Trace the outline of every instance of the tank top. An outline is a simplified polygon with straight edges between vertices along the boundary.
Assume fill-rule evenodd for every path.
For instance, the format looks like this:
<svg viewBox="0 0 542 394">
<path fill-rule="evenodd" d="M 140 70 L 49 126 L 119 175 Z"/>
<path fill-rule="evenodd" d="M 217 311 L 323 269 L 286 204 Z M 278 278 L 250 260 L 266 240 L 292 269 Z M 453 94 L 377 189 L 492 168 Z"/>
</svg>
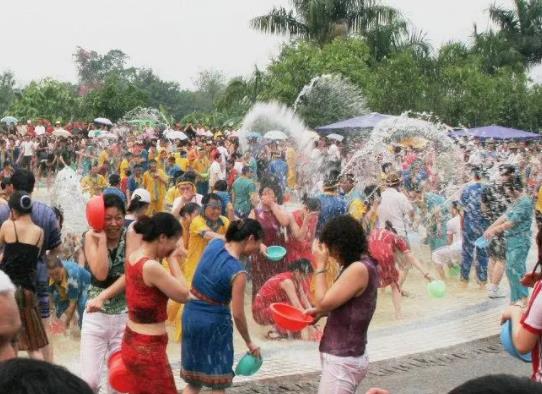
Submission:
<svg viewBox="0 0 542 394">
<path fill-rule="evenodd" d="M 376 263 L 369 257 L 364 257 L 360 263 L 364 265 L 367 269 L 369 274 L 369 278 L 367 286 L 364 292 L 359 296 L 351 299 L 336 309 L 330 312 L 320 345 L 320 352 L 330 354 L 341 357 L 361 357 L 365 352 L 367 340 L 367 331 L 376 307 L 378 283 L 379 283 L 377 267 Z"/>
<path fill-rule="evenodd" d="M 129 318 L 134 322 L 142 324 L 160 323 L 167 319 L 167 307 L 168 297 L 161 291 L 157 288 L 148 286 L 144 283 L 143 276 L 143 270 L 144 264 L 150 259 L 146 257 L 142 257 L 136 264 L 130 264 L 127 260 L 125 264 L 126 286 L 126 296 Z"/>
<path fill-rule="evenodd" d="M 35 280 L 37 264 L 40 252 L 39 243 L 41 239 L 41 233 L 35 245 L 19 242 L 15 221 L 13 224 L 16 241 L 12 243 L 6 243 L 4 249 L 3 257 L 1 262 L 0 267 L 10 278 L 15 285 L 31 291 L 35 293 Z"/>
</svg>

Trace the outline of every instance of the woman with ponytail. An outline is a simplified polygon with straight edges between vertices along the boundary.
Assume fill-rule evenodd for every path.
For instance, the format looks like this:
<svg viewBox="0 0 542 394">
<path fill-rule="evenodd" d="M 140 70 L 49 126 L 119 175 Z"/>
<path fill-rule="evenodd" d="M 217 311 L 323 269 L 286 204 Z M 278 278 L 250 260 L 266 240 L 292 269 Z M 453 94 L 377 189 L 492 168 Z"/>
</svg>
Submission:
<svg viewBox="0 0 542 394">
<path fill-rule="evenodd" d="M 28 193 L 16 190 L 11 196 L 8 203 L 11 211 L 11 219 L 5 221 L 0 228 L 0 242 L 4 247 L 4 251 L 0 265 L 0 269 L 8 275 L 16 287 L 16 298 L 22 323 L 22 327 L 19 339 L 19 349 L 27 351 L 31 358 L 42 359 L 42 349 L 48 345 L 48 340 L 38 309 L 35 284 L 35 278 L 38 260 L 43 241 L 43 230 L 32 222 L 31 216 L 32 210 L 32 199 Z"/>
<path fill-rule="evenodd" d="M 126 297 L 128 309 L 128 318 L 122 344 L 122 358 L 128 370 L 132 373 L 135 390 L 129 391 L 133 394 L 139 394 L 155 392 L 166 394 L 177 394 L 173 376 L 166 352 L 168 338 L 165 323 L 167 319 L 167 303 L 169 299 L 182 303 L 188 299 L 189 291 L 178 261 L 181 257 L 178 246 L 182 233 L 181 225 L 170 213 L 157 213 L 151 218 L 143 217 L 134 224 L 134 231 L 142 237 L 140 245 L 127 259 L 125 265 Z M 161 266 L 160 261 L 167 257 L 169 261 L 169 273 Z"/>
<path fill-rule="evenodd" d="M 259 251 L 263 234 L 262 226 L 254 219 L 232 221 L 225 235 L 225 240 L 215 239 L 209 242 L 197 267 L 192 283 L 191 294 L 194 298 L 184 307 L 183 320 L 181 376 L 188 384 L 183 394 L 198 394 L 203 386 L 210 387 L 214 393 L 221 393 L 232 384 L 233 375 L 233 338 L 232 315 L 236 326 L 248 349 L 254 356 L 260 357 L 260 349 L 252 341 L 249 333 L 244 308 L 246 279 L 246 273 L 240 260 L 242 256 L 248 256 Z"/>
</svg>

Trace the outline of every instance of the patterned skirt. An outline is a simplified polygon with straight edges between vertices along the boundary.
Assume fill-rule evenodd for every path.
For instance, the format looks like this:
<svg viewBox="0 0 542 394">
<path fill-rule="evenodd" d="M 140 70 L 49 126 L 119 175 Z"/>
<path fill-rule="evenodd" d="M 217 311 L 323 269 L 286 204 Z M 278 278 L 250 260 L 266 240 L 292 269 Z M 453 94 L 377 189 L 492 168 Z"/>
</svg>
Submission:
<svg viewBox="0 0 542 394">
<path fill-rule="evenodd" d="M 136 333 L 126 326 L 122 344 L 122 358 L 128 371 L 130 371 L 133 377 L 135 390 L 129 392 L 132 394 L 151 394 L 155 393 L 168 394 L 177 394 L 177 391 L 166 351 L 168 340 L 168 335 L 147 335 Z"/>
<path fill-rule="evenodd" d="M 15 294 L 17 303 L 19 310 L 22 326 L 18 344 L 19 350 L 28 351 L 36 351 L 48 345 L 48 339 L 38 308 L 38 300 L 36 295 L 34 292 L 18 287 Z"/>
<path fill-rule="evenodd" d="M 201 301 L 192 301 L 185 305 L 183 316 L 183 322 L 181 368 L 181 376 L 186 382 L 195 387 L 206 386 L 218 391 L 231 386 L 234 374 L 232 369 L 234 352 L 233 345 L 233 328 L 231 315 L 227 307 L 211 305 Z"/>
</svg>

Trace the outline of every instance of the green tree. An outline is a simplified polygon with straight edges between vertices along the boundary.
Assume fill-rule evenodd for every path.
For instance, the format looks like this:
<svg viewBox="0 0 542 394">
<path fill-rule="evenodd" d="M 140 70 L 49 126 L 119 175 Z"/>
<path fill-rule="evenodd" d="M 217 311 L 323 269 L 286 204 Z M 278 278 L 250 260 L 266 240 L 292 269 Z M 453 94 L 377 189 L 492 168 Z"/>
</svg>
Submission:
<svg viewBox="0 0 542 394">
<path fill-rule="evenodd" d="M 274 99 L 292 106 L 303 87 L 316 77 L 325 74 L 339 74 L 363 89 L 367 86 L 369 75 L 370 51 L 363 39 L 356 38 L 338 38 L 321 48 L 313 42 L 299 41 L 284 46 L 279 56 L 269 65 L 262 81 L 263 85 L 258 99 L 269 100 Z"/>
<path fill-rule="evenodd" d="M 115 121 L 121 118 L 128 111 L 136 107 L 144 107 L 148 106 L 149 97 L 146 93 L 121 75 L 114 73 L 110 73 L 100 87 L 92 91 L 83 98 L 83 107 L 88 118 L 103 116 Z"/>
<path fill-rule="evenodd" d="M 407 33 L 407 24 L 396 9 L 379 4 L 372 0 L 291 0 L 292 9 L 288 10 L 284 8 L 273 8 L 268 14 L 254 18 L 251 22 L 253 28 L 272 34 L 288 34 L 302 38 L 314 40 L 322 45 L 331 41 L 338 36 L 345 36 L 353 33 L 362 35 L 379 28 L 392 27 L 396 33 Z"/>
<path fill-rule="evenodd" d="M 122 51 L 117 49 L 108 51 L 105 55 L 101 55 L 95 51 L 86 50 L 81 47 L 77 47 L 76 51 L 73 55 L 77 68 L 80 84 L 88 87 L 92 89 L 100 85 L 105 79 L 107 75 L 113 72 L 122 73 L 126 71 L 125 67 L 128 56 Z"/>
<path fill-rule="evenodd" d="M 216 101 L 225 88 L 225 77 L 222 72 L 212 69 L 204 70 L 199 73 L 194 82 L 198 91 L 195 92 L 195 101 L 197 106 L 203 111 L 212 111 L 215 107 Z"/>
<path fill-rule="evenodd" d="M 20 119 L 29 119 L 44 118 L 53 121 L 60 120 L 64 122 L 72 120 L 78 117 L 80 113 L 79 99 L 74 85 L 50 79 L 45 79 L 38 82 L 34 81 L 24 88 L 19 96 L 10 107 L 9 112 Z"/>
<path fill-rule="evenodd" d="M 492 21 L 497 24 L 504 39 L 523 56 L 525 64 L 530 65 L 540 62 L 542 59 L 542 0 L 514 0 L 514 8 L 510 9 L 504 8 L 495 4 L 489 8 L 489 14 Z"/>
<path fill-rule="evenodd" d="M 0 117 L 7 115 L 7 111 L 13 102 L 16 98 L 15 79 L 13 73 L 7 71 L 0 74 Z"/>
</svg>

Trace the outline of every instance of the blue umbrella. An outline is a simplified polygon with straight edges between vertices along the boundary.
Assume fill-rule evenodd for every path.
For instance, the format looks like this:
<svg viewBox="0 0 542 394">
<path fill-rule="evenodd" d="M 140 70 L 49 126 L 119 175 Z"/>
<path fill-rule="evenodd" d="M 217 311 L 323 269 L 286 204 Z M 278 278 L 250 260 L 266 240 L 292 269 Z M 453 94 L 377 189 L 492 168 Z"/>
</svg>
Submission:
<svg viewBox="0 0 542 394">
<path fill-rule="evenodd" d="M 246 133 L 247 140 L 248 139 L 252 139 L 256 138 L 257 139 L 261 138 L 261 134 L 260 134 L 256 132 L 250 131 Z"/>
<path fill-rule="evenodd" d="M 450 132 L 449 135 L 456 138 L 464 137 L 468 137 L 476 139 L 485 140 L 491 139 L 498 140 L 532 140 L 541 139 L 542 135 L 511 128 L 508 128 L 496 125 L 482 127 L 463 130 L 458 130 Z"/>
<path fill-rule="evenodd" d="M 8 124 L 17 124 L 18 120 L 15 117 L 11 116 L 7 116 L 0 119 L 0 122 Z"/>
<path fill-rule="evenodd" d="M 385 115 L 378 113 L 372 113 L 367 115 L 356 117 L 350 119 L 344 120 L 331 124 L 323 126 L 317 127 L 316 130 L 321 134 L 331 133 L 335 133 L 340 130 L 349 131 L 357 130 L 374 128 L 377 124 L 386 119 L 392 118 L 392 115 Z"/>
</svg>

